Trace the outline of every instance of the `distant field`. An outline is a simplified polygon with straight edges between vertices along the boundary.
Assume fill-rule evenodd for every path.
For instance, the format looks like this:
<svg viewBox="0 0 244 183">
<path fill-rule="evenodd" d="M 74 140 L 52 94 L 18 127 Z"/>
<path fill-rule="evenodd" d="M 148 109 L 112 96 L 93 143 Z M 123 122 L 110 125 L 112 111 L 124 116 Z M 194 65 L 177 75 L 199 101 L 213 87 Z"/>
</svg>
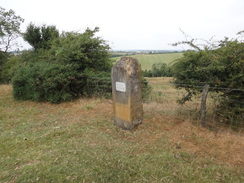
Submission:
<svg viewBox="0 0 244 183">
<path fill-rule="evenodd" d="M 163 54 L 142 54 L 132 55 L 132 57 L 137 58 L 140 63 L 141 63 L 142 69 L 143 70 L 151 70 L 152 65 L 155 63 L 163 63 L 170 64 L 177 59 L 181 57 L 182 57 L 183 53 L 167 53 Z M 117 60 L 121 57 L 116 57 L 113 59 Z"/>
</svg>

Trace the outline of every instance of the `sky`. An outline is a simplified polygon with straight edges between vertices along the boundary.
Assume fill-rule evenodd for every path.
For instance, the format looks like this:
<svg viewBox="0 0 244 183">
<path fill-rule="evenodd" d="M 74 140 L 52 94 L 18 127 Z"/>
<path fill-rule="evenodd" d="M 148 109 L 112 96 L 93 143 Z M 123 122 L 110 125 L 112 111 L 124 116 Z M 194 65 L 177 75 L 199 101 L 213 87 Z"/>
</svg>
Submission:
<svg viewBox="0 0 244 183">
<path fill-rule="evenodd" d="M 181 30 L 193 38 L 201 38 L 207 40 L 214 36 L 215 41 L 228 37 L 234 38 L 239 31 L 244 30 L 244 0 L 1 0 L 0 6 L 7 10 L 12 9 L 18 15 L 26 20 L 21 27 L 22 31 L 25 31 L 28 24 L 32 22 L 38 25 L 46 24 L 47 25 L 54 25 L 61 31 L 78 31 L 82 32 L 88 27 L 92 29 L 96 27 L 101 29 L 96 35 L 107 41 L 107 42 L 113 50 L 129 50 L 133 49 L 144 50 L 164 50 L 185 49 L 181 46 L 176 48 L 170 44 L 180 41 L 184 41 L 185 37 Z M 27 44 L 21 42 L 24 48 L 30 48 Z"/>
</svg>

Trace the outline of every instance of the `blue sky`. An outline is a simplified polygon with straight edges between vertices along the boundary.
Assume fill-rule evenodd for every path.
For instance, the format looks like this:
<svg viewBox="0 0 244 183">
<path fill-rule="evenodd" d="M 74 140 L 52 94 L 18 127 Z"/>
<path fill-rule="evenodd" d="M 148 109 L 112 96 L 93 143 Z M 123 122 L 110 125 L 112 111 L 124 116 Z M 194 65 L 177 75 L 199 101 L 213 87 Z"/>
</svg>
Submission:
<svg viewBox="0 0 244 183">
<path fill-rule="evenodd" d="M 68 0 L 1 0 L 0 6 L 6 9 L 12 9 L 25 20 L 22 28 L 23 32 L 31 21 L 37 25 L 47 24 L 48 25 L 56 25 L 60 31 L 83 31 L 88 27 L 93 28 L 97 26 L 100 28 L 99 36 L 108 41 L 109 45 L 114 49 L 120 50 L 135 49 L 175 49 L 175 48 L 168 44 L 186 39 L 179 29 L 181 29 L 193 38 L 197 38 L 210 39 L 213 35 L 216 40 L 226 37 L 235 37 L 236 33 L 244 29 L 244 0 Z M 24 48 L 28 48 L 28 44 L 23 44 Z"/>
</svg>

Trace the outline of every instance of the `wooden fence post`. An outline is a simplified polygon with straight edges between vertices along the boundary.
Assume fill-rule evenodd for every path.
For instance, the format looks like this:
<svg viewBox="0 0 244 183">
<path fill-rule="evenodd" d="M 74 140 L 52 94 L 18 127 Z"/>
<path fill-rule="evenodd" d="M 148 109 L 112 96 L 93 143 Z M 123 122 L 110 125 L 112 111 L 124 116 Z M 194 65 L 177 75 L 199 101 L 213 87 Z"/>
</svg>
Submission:
<svg viewBox="0 0 244 183">
<path fill-rule="evenodd" d="M 205 85 L 203 88 L 202 95 L 201 103 L 200 114 L 201 115 L 200 118 L 201 123 L 204 128 L 206 125 L 206 106 L 207 96 L 209 88 L 209 85 Z"/>
</svg>

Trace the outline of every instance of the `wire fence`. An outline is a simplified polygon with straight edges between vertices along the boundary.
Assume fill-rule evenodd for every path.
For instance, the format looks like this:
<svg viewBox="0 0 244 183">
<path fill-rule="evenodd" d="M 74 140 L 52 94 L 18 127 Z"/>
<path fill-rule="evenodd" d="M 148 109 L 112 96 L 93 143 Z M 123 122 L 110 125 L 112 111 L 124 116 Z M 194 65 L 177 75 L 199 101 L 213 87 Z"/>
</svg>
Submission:
<svg viewBox="0 0 244 183">
<path fill-rule="evenodd" d="M 172 83 L 170 78 L 147 78 L 147 80 L 152 89 L 150 93 L 143 100 L 145 105 L 149 105 L 153 106 L 154 110 L 161 114 L 175 118 L 179 120 L 187 120 L 193 122 L 191 123 L 200 124 L 213 130 L 224 130 L 237 131 L 244 134 L 244 90 L 239 88 L 208 87 L 207 93 L 205 95 L 206 98 L 204 100 L 203 95 L 204 85 L 194 86 L 185 84 L 175 85 L 183 89 L 176 89 Z M 87 93 L 89 93 L 93 96 L 104 96 L 111 99 L 111 78 L 105 78 L 93 77 L 92 79 L 87 81 Z M 235 98 L 228 99 L 229 103 L 230 101 L 240 106 L 243 111 L 243 113 L 238 114 L 236 119 L 232 114 L 233 106 L 229 105 L 225 105 L 224 110 L 222 105 L 223 99 L 222 93 L 227 92 L 237 92 L 241 95 L 243 100 L 235 100 Z M 184 87 L 197 88 L 200 92 L 195 95 L 193 95 L 192 99 L 184 104 L 179 104 L 179 99 L 181 99 L 187 95 L 187 93 Z"/>
<path fill-rule="evenodd" d="M 223 97 L 221 94 L 227 91 L 233 92 L 231 91 L 239 92 L 240 96 L 244 96 L 244 89 L 232 88 L 209 87 L 206 96 L 205 111 L 202 105 L 203 105 L 203 93 L 201 92 L 193 96 L 191 100 L 186 102 L 185 104 L 180 104 L 179 100 L 187 95 L 186 89 L 176 89 L 171 83 L 166 81 L 158 82 L 152 79 L 148 82 L 151 84 L 152 88 L 150 95 L 146 98 L 145 103 L 149 104 L 154 105 L 158 112 L 162 114 L 171 116 L 180 120 L 187 120 L 197 124 L 201 124 L 213 130 L 218 131 L 224 130 L 233 131 L 243 134 L 244 130 L 244 113 L 243 108 L 244 104 L 244 100 L 227 99 L 233 102 L 238 106 L 240 106 L 240 112 L 233 117 L 233 106 L 224 105 L 226 106 L 223 110 Z M 203 92 L 204 86 L 194 86 L 196 88 L 200 88 L 198 89 Z M 186 84 L 182 84 L 177 87 L 192 87 Z"/>
</svg>

